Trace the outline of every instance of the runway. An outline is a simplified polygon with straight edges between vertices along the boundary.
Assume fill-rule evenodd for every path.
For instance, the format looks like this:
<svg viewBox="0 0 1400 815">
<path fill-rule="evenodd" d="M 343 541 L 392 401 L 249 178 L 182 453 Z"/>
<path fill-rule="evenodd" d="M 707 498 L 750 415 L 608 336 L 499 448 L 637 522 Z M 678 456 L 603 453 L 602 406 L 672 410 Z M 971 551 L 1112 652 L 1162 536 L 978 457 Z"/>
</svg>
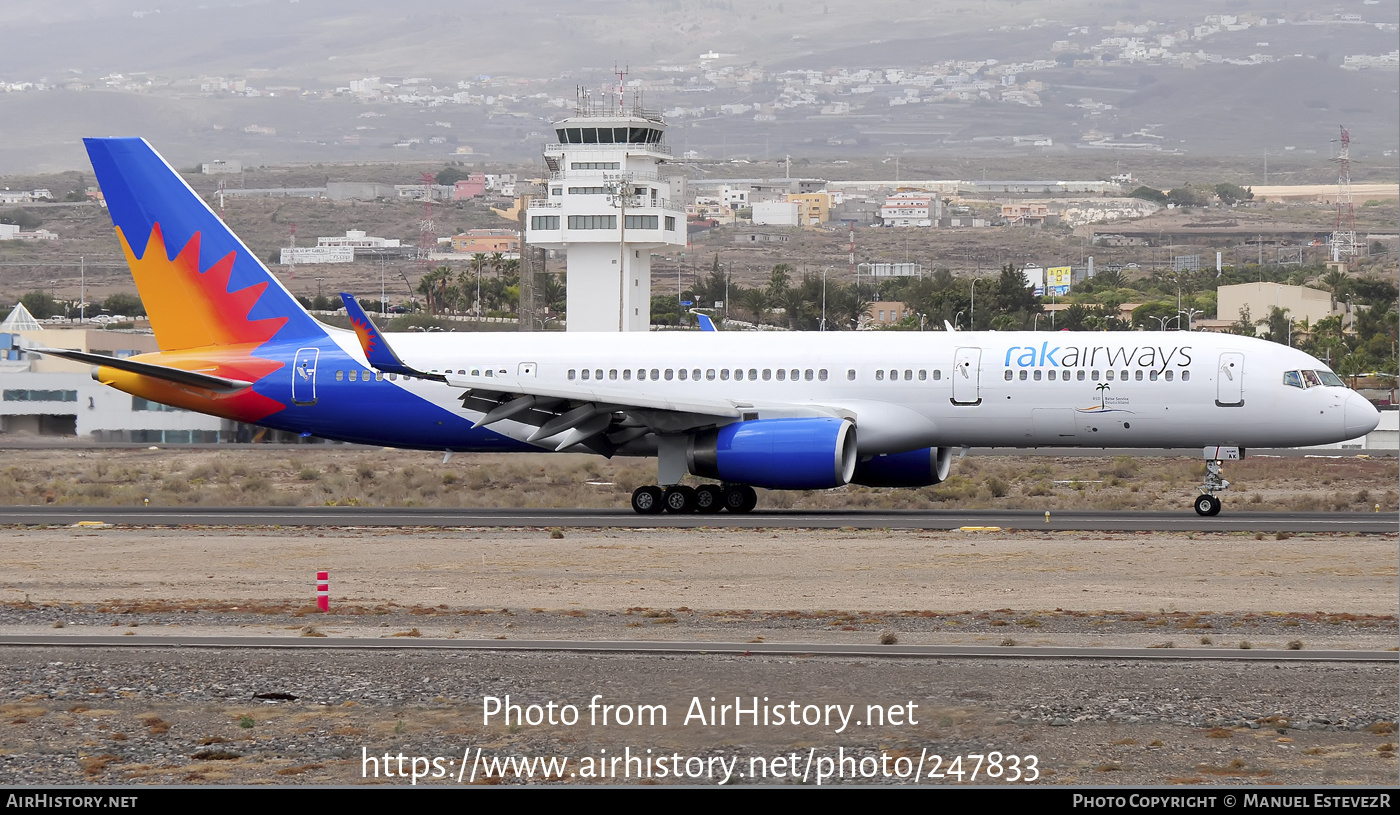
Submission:
<svg viewBox="0 0 1400 815">
<path fill-rule="evenodd" d="M 839 657 L 1088 660 L 1344 662 L 1398 663 L 1400 656 L 1396 651 L 1239 649 L 1225 648 L 1143 648 L 1036 646 L 890 645 L 813 643 L 756 643 L 681 641 L 579 640 L 488 640 L 412 638 L 317 638 L 260 636 L 108 636 L 36 634 L 0 636 L 0 647 L 274 649 L 306 652 L 332 650 L 383 651 L 435 651 L 552 652 L 639 654 L 834 656 Z"/>
<path fill-rule="evenodd" d="M 153 507 L 45 506 L 0 508 L 0 525 L 70 525 L 88 522 L 141 527 L 287 526 L 291 527 L 564 528 L 859 529 L 908 529 L 989 531 L 993 528 L 1048 531 L 1281 532 L 1395 534 L 1400 528 L 1398 513 L 1256 512 L 1232 511 L 1228 505 L 1218 517 L 1202 518 L 1186 507 L 1174 512 L 1114 511 L 1056 511 L 1049 514 L 1031 510 L 822 510 L 758 510 L 746 515 L 638 515 L 626 509 L 516 509 L 312 507 Z"/>
</svg>

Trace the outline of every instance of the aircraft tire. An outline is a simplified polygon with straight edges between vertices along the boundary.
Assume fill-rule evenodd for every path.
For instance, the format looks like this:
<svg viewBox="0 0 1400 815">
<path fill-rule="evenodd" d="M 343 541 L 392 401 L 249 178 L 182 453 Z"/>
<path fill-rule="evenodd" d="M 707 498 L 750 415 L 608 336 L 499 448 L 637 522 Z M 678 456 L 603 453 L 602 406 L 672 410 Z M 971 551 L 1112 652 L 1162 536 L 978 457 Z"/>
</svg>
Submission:
<svg viewBox="0 0 1400 815">
<path fill-rule="evenodd" d="M 716 485 L 707 484 L 696 488 L 696 511 L 701 514 L 713 514 L 721 512 L 724 508 L 722 488 Z"/>
<path fill-rule="evenodd" d="M 696 490 L 683 484 L 666 488 L 662 499 L 662 503 L 666 512 L 676 514 L 682 514 L 695 512 L 697 507 L 697 499 Z"/>
<path fill-rule="evenodd" d="M 752 487 L 745 485 L 731 485 L 723 488 L 723 500 L 724 508 L 733 514 L 744 514 L 750 512 L 757 506 L 757 493 Z"/>
<path fill-rule="evenodd" d="M 658 514 L 664 510 L 662 490 L 658 487 L 649 485 L 640 487 L 633 491 L 631 501 L 634 512 L 643 515 Z"/>
<path fill-rule="evenodd" d="M 1202 494 L 1195 499 L 1194 507 L 1198 515 L 1205 517 L 1212 517 L 1218 514 L 1222 507 L 1222 502 L 1217 497 L 1207 494 Z"/>
</svg>

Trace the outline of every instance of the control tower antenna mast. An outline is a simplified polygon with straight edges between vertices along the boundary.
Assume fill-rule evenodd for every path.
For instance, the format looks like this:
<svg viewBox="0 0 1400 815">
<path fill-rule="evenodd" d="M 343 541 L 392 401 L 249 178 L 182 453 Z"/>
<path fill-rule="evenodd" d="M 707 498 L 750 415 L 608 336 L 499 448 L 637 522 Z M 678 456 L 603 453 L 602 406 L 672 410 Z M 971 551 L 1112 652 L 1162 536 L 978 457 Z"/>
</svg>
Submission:
<svg viewBox="0 0 1400 815">
<path fill-rule="evenodd" d="M 617 112 L 618 115 L 624 115 L 624 107 L 625 77 L 629 71 L 629 66 L 625 66 L 620 69 L 615 65 L 615 71 L 618 77 L 617 96 L 618 107 Z"/>
</svg>

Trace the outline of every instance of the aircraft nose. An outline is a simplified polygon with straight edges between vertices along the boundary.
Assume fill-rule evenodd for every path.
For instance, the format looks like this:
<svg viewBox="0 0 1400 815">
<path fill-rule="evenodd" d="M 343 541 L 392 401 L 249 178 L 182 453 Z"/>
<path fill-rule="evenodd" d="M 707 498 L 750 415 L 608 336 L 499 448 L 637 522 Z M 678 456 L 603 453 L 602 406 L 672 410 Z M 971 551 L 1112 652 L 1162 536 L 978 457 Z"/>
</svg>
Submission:
<svg viewBox="0 0 1400 815">
<path fill-rule="evenodd" d="M 1378 426 L 1380 419 L 1379 411 L 1367 400 L 1359 394 L 1353 391 L 1347 397 L 1344 403 L 1345 438 L 1351 439 L 1363 436 L 1369 433 Z"/>
</svg>

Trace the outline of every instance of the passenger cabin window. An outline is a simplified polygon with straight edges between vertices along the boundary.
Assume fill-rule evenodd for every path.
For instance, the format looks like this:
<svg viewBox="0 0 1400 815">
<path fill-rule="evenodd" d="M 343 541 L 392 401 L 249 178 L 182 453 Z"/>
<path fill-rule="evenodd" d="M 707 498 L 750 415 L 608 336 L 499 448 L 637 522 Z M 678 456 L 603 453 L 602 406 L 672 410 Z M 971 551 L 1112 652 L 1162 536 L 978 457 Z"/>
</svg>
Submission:
<svg viewBox="0 0 1400 815">
<path fill-rule="evenodd" d="M 848 369 L 847 373 L 847 377 L 848 381 L 854 381 L 856 378 L 856 371 L 853 369 Z M 782 372 L 780 369 L 779 374 L 779 378 L 782 378 Z"/>
</svg>

